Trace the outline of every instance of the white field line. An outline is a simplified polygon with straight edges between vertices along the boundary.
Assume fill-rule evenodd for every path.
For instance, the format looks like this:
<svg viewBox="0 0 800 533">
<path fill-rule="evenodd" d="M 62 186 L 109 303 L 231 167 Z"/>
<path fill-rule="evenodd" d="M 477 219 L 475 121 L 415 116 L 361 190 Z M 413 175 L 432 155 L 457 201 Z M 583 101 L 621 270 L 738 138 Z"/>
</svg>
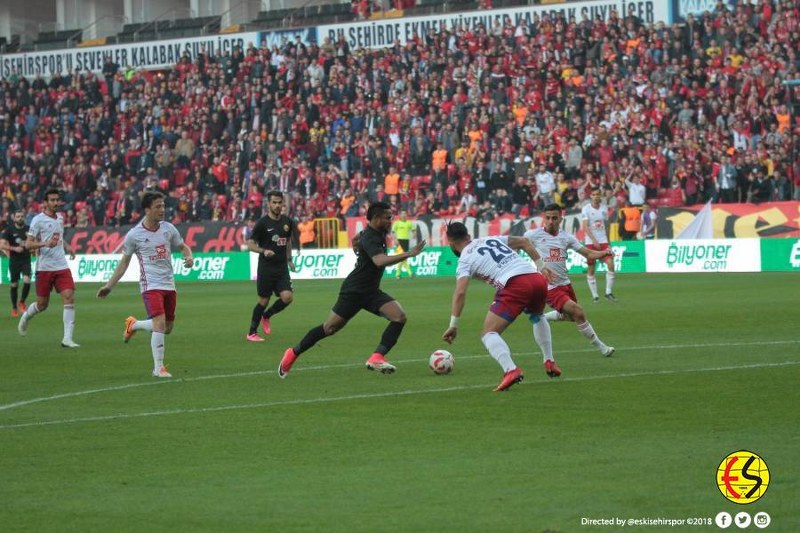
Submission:
<svg viewBox="0 0 800 533">
<path fill-rule="evenodd" d="M 112 392 L 142 387 L 163 385 L 210 380 L 267 375 L 276 373 L 276 369 L 265 370 L 237 373 L 222 374 L 165 380 L 149 381 L 116 386 L 78 391 L 31 399 L 0 405 L 0 411 L 9 410 L 33 404 L 106 392 Z M 678 344 L 666 345 L 654 345 L 617 348 L 617 352 L 648 350 L 668 350 L 672 349 L 751 346 L 799 344 L 800 340 L 786 340 L 782 341 L 762 341 L 727 343 Z M 344 364 L 297 367 L 293 372 L 323 370 L 361 366 L 361 364 L 345 363 Z M 559 355 L 581 353 L 598 352 L 593 348 L 557 352 Z M 472 359 L 489 357 L 487 353 L 482 355 L 459 356 L 459 359 Z M 426 362 L 428 359 L 414 359 L 412 360 L 403 360 L 401 364 Z M 514 356 L 522 356 L 535 354 L 532 352 L 516 352 Z M 783 364 L 792 364 L 788 362 Z"/>
<path fill-rule="evenodd" d="M 428 389 L 414 389 L 381 393 L 370 393 L 333 397 L 326 397 L 245 404 L 200 408 L 167 410 L 137 413 L 126 413 L 111 415 L 21 423 L 16 424 L 0 425 L 0 430 L 44 426 L 62 425 L 85 422 L 95 422 L 174 415 L 206 413 L 297 405 L 330 403 L 344 401 L 405 396 L 423 394 L 453 392 L 480 389 L 490 390 L 494 384 L 482 384 Z M 558 380 L 571 383 L 626 378 L 672 375 L 701 372 L 715 372 L 747 369 L 770 368 L 800 365 L 800 361 L 787 361 L 774 363 L 759 363 L 718 367 L 690 369 L 681 369 L 580 377 L 576 378 L 565 378 Z M 520 385 L 549 383 L 549 381 L 537 381 L 535 382 L 524 382 Z"/>
</svg>

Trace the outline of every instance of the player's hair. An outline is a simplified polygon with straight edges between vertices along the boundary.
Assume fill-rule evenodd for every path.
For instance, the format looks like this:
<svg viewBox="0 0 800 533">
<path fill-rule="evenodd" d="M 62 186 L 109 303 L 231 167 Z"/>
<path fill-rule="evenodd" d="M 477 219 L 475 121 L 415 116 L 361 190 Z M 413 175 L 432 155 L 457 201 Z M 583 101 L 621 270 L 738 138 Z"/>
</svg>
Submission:
<svg viewBox="0 0 800 533">
<path fill-rule="evenodd" d="M 448 239 L 457 241 L 462 240 L 468 237 L 468 231 L 465 225 L 461 222 L 455 221 L 457 222 L 449 222 L 447 225 L 446 235 Z"/>
<path fill-rule="evenodd" d="M 272 190 L 267 193 L 267 198 L 270 199 L 274 197 L 279 197 L 282 201 L 284 198 L 283 193 L 277 190 Z"/>
<path fill-rule="evenodd" d="M 373 202 L 369 207 L 367 211 L 366 216 L 367 220 L 370 221 L 377 216 L 382 216 L 386 212 L 392 210 L 388 203 L 382 202 Z"/>
<path fill-rule="evenodd" d="M 51 188 L 46 191 L 44 196 L 45 200 L 50 196 L 53 195 L 61 196 L 61 193 L 59 189 L 55 188 Z"/>
<path fill-rule="evenodd" d="M 601 189 L 598 187 L 592 187 L 590 190 L 590 195 L 596 193 L 594 192 L 602 193 Z"/>
<path fill-rule="evenodd" d="M 159 199 L 165 199 L 165 195 L 163 193 L 156 191 L 148 191 L 143 194 L 142 200 L 142 209 L 151 208 L 154 202 Z"/>
<path fill-rule="evenodd" d="M 551 203 L 549 204 L 548 204 L 544 207 L 543 212 L 552 211 L 557 211 L 560 213 L 562 212 L 562 208 L 559 204 L 555 203 Z"/>
</svg>

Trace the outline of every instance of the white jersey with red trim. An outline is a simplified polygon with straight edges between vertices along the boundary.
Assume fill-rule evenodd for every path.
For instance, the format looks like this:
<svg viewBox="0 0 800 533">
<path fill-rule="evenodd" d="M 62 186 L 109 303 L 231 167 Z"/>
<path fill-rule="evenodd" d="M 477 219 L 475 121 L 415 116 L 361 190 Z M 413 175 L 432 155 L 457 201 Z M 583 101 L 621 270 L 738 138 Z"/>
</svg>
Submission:
<svg viewBox="0 0 800 533">
<path fill-rule="evenodd" d="M 571 284 L 567 275 L 568 271 L 566 263 L 567 257 L 567 250 L 571 249 L 577 251 L 584 246 L 571 234 L 563 230 L 559 230 L 558 234 L 554 236 L 549 233 L 542 228 L 534 230 L 530 230 L 525 233 L 524 237 L 530 240 L 536 248 L 546 267 L 550 269 L 555 275 L 555 280 L 549 283 L 548 288 L 556 287 Z"/>
<path fill-rule="evenodd" d="M 55 271 L 69 269 L 64 247 L 63 239 L 64 235 L 64 225 L 62 213 L 57 213 L 55 217 L 42 212 L 34 217 L 29 228 L 28 233 L 36 240 L 40 242 L 49 242 L 54 236 L 58 239 L 57 245 L 51 248 L 46 246 L 39 248 L 36 264 L 36 271 Z"/>
<path fill-rule="evenodd" d="M 508 247 L 508 236 L 497 236 L 473 239 L 462 251 L 457 264 L 456 278 L 469 277 L 483 280 L 498 289 L 503 288 L 511 278 L 524 274 L 536 273 L 535 267 L 520 257 L 517 252 Z"/>
<path fill-rule="evenodd" d="M 142 293 L 149 290 L 175 290 L 171 251 L 179 249 L 183 245 L 183 241 L 178 231 L 171 223 L 161 221 L 158 230 L 152 231 L 144 227 L 142 221 L 129 231 L 125 237 L 123 247 L 123 253 L 129 256 L 136 255 L 140 265 L 140 289 Z"/>
<path fill-rule="evenodd" d="M 598 244 L 606 244 L 609 242 L 607 237 L 608 213 L 608 208 L 602 204 L 598 208 L 594 208 L 591 203 L 584 206 L 581 211 L 581 218 L 587 222 L 587 229 L 586 244 L 594 244 L 588 234 L 589 229 L 595 238 Z"/>
</svg>

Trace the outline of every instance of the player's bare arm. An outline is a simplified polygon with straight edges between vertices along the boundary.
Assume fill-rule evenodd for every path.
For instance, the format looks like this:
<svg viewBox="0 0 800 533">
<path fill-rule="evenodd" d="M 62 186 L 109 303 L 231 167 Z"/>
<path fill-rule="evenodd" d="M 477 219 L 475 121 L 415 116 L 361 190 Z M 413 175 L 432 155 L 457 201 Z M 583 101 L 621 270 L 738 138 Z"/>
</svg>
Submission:
<svg viewBox="0 0 800 533">
<path fill-rule="evenodd" d="M 598 241 L 594 234 L 592 229 L 590 225 L 586 219 L 584 219 L 581 224 L 582 224 L 582 228 L 587 236 L 588 236 L 593 245 L 598 245 Z"/>
<path fill-rule="evenodd" d="M 291 272 L 296 272 L 296 267 L 293 261 L 292 257 L 292 246 L 291 244 L 292 238 L 287 239 L 286 249 L 287 265 Z"/>
<path fill-rule="evenodd" d="M 424 249 L 427 241 L 423 240 L 418 243 L 409 251 L 394 255 L 378 254 L 372 257 L 373 262 L 378 268 L 389 266 L 400 263 L 409 258 L 419 255 Z"/>
<path fill-rule="evenodd" d="M 578 250 L 578 253 L 588 259 L 592 259 L 596 260 L 598 259 L 602 259 L 606 257 L 613 257 L 614 253 L 612 249 L 608 249 L 600 251 L 592 250 L 583 247 Z"/>
<path fill-rule="evenodd" d="M 274 251 L 260 247 L 254 240 L 250 239 L 248 242 L 248 248 L 251 252 L 263 255 L 266 257 L 270 257 L 275 255 Z"/>
<path fill-rule="evenodd" d="M 555 278 L 555 274 L 550 269 L 546 267 L 538 252 L 532 242 L 527 237 L 510 236 L 508 240 L 508 244 L 514 251 L 522 250 L 529 256 L 536 266 L 538 271 L 546 277 L 551 283 Z"/>
<path fill-rule="evenodd" d="M 104 286 L 99 289 L 96 295 L 100 299 L 107 297 L 111 292 L 113 288 L 119 281 L 128 269 L 132 256 L 123 254 L 119 262 L 111 276 Z"/>
<path fill-rule="evenodd" d="M 189 246 L 184 243 L 181 248 L 181 250 L 185 268 L 191 268 L 194 263 L 193 254 Z"/>
<path fill-rule="evenodd" d="M 452 297 L 451 308 L 451 316 L 449 326 L 443 334 L 442 339 L 449 344 L 453 342 L 457 336 L 459 320 L 465 306 L 466 294 L 469 284 L 470 278 L 466 276 L 457 279 L 456 286 Z"/>
</svg>

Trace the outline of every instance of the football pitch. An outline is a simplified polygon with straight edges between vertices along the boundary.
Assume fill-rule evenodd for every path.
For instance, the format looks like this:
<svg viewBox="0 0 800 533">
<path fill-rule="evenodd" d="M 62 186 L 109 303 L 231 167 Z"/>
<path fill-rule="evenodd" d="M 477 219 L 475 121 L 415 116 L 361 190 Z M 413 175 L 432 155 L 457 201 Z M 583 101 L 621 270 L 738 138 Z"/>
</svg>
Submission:
<svg viewBox="0 0 800 533">
<path fill-rule="evenodd" d="M 152 379 L 149 335 L 138 332 L 127 345 L 121 339 L 124 317 L 143 313 L 137 285 L 120 285 L 106 301 L 95 300 L 96 285 L 79 285 L 76 294 L 76 350 L 61 349 L 61 303 L 55 296 L 49 310 L 31 321 L 27 338 L 17 336 L 15 319 L 0 318 L 0 529 L 4 531 L 566 531 L 717 531 L 713 521 L 717 512 L 769 512 L 772 521 L 767 531 L 800 531 L 800 475 L 798 417 L 800 370 L 800 287 L 797 274 L 619 275 L 615 289 L 619 302 L 591 304 L 584 276 L 574 276 L 575 289 L 601 339 L 618 349 L 612 358 L 602 358 L 570 322 L 552 324 L 554 351 L 564 375 L 555 381 L 546 377 L 528 320 L 520 319 L 504 335 L 526 380 L 506 393 L 492 393 L 502 374 L 479 340 L 480 328 L 493 290 L 473 280 L 456 342 L 450 348 L 439 339 L 449 320 L 453 279 L 384 280 L 382 288 L 400 301 L 410 318 L 389 359 L 399 367 L 394 375 L 374 374 L 363 367 L 386 322 L 362 312 L 343 331 L 302 355 L 285 381 L 275 371 L 283 351 L 324 320 L 335 298 L 340 281 L 296 281 L 295 303 L 272 320 L 272 334 L 261 344 L 245 342 L 256 287 L 249 283 L 185 283 L 180 285 L 176 329 L 167 339 L 166 361 L 173 380 Z M 750 506 L 728 502 L 717 487 L 717 469 L 725 456 L 739 449 L 757 453 L 769 466 L 768 491 Z M 692 519 L 697 525 L 587 526 L 584 519 Z M 428 355 L 439 347 L 452 351 L 456 361 L 454 373 L 438 377 L 427 368 Z M 8 302 L 8 285 L 2 285 L 0 302 Z"/>
</svg>

